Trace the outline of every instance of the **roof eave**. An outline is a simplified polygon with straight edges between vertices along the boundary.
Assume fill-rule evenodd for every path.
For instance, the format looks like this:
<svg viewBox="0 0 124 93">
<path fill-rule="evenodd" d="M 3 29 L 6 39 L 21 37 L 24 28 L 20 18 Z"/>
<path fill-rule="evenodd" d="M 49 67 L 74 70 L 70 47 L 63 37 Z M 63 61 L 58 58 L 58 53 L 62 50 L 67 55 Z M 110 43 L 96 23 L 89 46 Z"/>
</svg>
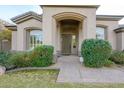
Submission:
<svg viewBox="0 0 124 93">
<path fill-rule="evenodd" d="M 18 24 L 32 18 L 38 20 L 38 21 L 42 21 L 42 20 L 41 16 L 31 11 L 27 12 L 18 16 L 17 16 L 10 19 L 17 24 Z"/>
<path fill-rule="evenodd" d="M 121 27 L 114 30 L 116 33 L 124 32 L 124 27 Z"/>
<path fill-rule="evenodd" d="M 15 31 L 17 31 L 17 26 L 15 25 L 6 25 L 5 27 L 10 30 Z"/>
<path fill-rule="evenodd" d="M 91 8 L 97 8 L 95 9 L 99 8 L 100 5 L 40 5 L 41 9 L 43 7 L 78 7 Z"/>
<path fill-rule="evenodd" d="M 122 19 L 123 17 L 124 19 L 124 15 L 96 15 L 96 20 L 100 20 L 109 21 L 118 21 Z"/>
</svg>

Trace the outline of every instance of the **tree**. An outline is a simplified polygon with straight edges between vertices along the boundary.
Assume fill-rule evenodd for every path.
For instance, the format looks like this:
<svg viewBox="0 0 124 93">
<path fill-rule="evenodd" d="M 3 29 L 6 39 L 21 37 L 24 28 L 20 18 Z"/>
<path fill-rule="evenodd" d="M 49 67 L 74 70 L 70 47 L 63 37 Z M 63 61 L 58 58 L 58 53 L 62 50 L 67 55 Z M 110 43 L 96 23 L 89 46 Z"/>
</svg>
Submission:
<svg viewBox="0 0 124 93">
<path fill-rule="evenodd" d="M 12 31 L 7 29 L 4 29 L 4 30 L 0 32 L 0 39 L 1 51 L 2 49 L 2 41 L 5 40 L 9 40 L 7 41 L 11 42 Z"/>
<path fill-rule="evenodd" d="M 12 34 L 11 30 L 6 29 L 0 32 L 0 40 L 7 40 L 11 41 L 11 38 Z"/>
</svg>

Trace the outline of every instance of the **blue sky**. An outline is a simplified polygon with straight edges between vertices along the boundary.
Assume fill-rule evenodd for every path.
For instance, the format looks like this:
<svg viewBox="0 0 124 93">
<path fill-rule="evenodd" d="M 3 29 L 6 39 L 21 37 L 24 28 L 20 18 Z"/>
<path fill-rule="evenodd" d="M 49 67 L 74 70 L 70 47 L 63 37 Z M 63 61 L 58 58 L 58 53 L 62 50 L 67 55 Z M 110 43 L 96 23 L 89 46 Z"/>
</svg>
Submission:
<svg viewBox="0 0 124 93">
<path fill-rule="evenodd" d="M 33 11 L 39 14 L 43 13 L 42 12 L 42 8 L 41 10 L 40 6 L 36 5 L 0 5 L 0 19 L 4 19 L 3 20 L 11 22 L 10 18 L 11 19 L 13 17 L 18 15 L 29 11 Z"/>
</svg>

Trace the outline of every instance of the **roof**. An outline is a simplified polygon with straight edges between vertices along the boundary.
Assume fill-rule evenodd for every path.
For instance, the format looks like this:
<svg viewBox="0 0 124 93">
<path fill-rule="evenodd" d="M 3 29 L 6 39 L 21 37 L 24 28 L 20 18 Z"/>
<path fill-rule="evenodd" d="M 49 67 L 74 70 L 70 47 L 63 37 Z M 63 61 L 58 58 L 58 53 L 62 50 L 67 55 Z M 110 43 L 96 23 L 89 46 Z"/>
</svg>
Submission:
<svg viewBox="0 0 124 93">
<path fill-rule="evenodd" d="M 96 20 L 111 21 L 117 21 L 121 20 L 124 16 L 124 15 L 96 15 Z"/>
<path fill-rule="evenodd" d="M 11 18 L 12 21 L 16 23 L 16 24 L 21 23 L 32 18 L 33 18 L 39 21 L 42 21 L 41 15 L 38 15 L 37 13 L 30 11 L 25 13 L 20 15 L 19 15 L 15 17 Z"/>
<path fill-rule="evenodd" d="M 45 7 L 43 6 L 48 7 L 78 7 L 91 8 L 97 8 L 101 5 L 40 5 L 41 7 Z"/>
<path fill-rule="evenodd" d="M 120 27 L 124 27 L 124 25 L 122 24 L 120 25 L 118 26 Z"/>
<path fill-rule="evenodd" d="M 0 19 L 0 31 L 4 31 L 3 30 L 7 28 L 4 26 L 8 25 L 12 25 L 12 24 L 4 20 Z"/>
<path fill-rule="evenodd" d="M 12 24 L 4 20 L 0 19 L 0 24 L 7 25 L 12 25 Z"/>
<path fill-rule="evenodd" d="M 17 26 L 15 25 L 7 25 L 4 27 L 8 28 L 8 29 L 13 31 L 17 31 Z"/>
<path fill-rule="evenodd" d="M 114 31 L 117 33 L 124 32 L 124 25 L 119 25 L 119 28 L 115 29 Z"/>
</svg>

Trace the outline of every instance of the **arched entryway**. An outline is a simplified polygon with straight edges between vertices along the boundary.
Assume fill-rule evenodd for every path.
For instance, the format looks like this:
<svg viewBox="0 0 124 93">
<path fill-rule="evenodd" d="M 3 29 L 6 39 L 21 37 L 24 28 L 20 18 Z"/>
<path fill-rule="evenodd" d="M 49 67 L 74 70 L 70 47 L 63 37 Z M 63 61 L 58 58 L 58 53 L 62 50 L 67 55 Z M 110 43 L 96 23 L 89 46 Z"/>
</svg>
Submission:
<svg viewBox="0 0 124 93">
<path fill-rule="evenodd" d="M 80 53 L 81 42 L 83 41 L 83 30 L 87 29 L 86 28 L 86 17 L 78 13 L 70 12 L 62 12 L 64 13 L 60 13 L 53 16 L 53 26 L 54 24 L 53 28 L 54 26 L 53 31 L 54 29 L 53 35 L 54 35 L 53 37 L 55 49 L 56 50 L 58 54 L 69 55 L 79 55 Z"/>
</svg>

